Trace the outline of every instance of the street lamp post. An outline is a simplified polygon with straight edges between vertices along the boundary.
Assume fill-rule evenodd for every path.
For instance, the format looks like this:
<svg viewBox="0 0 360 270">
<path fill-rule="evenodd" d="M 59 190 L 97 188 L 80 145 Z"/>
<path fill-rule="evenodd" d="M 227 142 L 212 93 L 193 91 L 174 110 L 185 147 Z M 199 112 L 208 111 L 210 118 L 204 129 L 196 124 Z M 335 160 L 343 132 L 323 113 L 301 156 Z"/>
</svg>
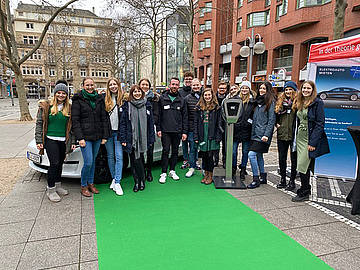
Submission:
<svg viewBox="0 0 360 270">
<path fill-rule="evenodd" d="M 254 28 L 252 28 L 251 35 L 251 37 L 247 37 L 244 44 L 245 45 L 241 47 L 239 52 L 242 57 L 246 58 L 250 56 L 249 63 L 249 81 L 252 82 L 252 73 L 253 57 L 254 53 L 259 54 L 261 54 L 265 52 L 265 44 L 261 41 L 261 37 L 259 33 L 254 35 Z M 259 41 L 257 43 L 256 41 L 256 37 L 258 37 Z M 249 41 L 249 45 L 247 47 L 246 42 L 247 41 Z"/>
</svg>

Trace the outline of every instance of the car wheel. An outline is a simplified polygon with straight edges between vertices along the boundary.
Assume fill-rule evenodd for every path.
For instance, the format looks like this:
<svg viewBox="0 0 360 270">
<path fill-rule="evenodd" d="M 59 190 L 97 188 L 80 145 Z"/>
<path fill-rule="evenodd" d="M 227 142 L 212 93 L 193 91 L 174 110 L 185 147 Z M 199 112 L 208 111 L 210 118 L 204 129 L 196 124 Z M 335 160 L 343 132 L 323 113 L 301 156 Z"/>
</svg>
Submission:
<svg viewBox="0 0 360 270">
<path fill-rule="evenodd" d="M 319 95 L 320 99 L 325 100 L 327 97 L 328 96 L 324 93 L 320 93 L 320 97 Z"/>
<path fill-rule="evenodd" d="M 358 98 L 358 96 L 356 95 L 351 95 L 350 98 L 351 101 L 356 101 Z"/>
</svg>

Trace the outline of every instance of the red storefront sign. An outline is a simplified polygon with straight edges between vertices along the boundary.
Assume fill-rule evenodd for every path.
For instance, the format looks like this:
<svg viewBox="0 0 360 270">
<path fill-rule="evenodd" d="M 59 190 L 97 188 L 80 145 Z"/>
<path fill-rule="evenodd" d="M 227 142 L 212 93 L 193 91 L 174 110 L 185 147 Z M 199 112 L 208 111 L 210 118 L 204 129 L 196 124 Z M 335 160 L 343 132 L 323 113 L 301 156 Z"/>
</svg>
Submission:
<svg viewBox="0 0 360 270">
<path fill-rule="evenodd" d="M 309 62 L 316 62 L 348 58 L 360 57 L 360 35 L 354 37 L 343 39 L 328 42 L 319 44 L 315 44 L 311 45 L 310 53 L 309 58 Z"/>
</svg>

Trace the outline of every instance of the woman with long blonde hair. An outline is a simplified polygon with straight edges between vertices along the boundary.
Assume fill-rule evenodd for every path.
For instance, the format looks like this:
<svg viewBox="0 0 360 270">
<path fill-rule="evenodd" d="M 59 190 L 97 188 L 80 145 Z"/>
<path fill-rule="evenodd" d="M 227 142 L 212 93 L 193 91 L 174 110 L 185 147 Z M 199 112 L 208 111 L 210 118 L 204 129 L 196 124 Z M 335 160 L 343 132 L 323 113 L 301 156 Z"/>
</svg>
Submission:
<svg viewBox="0 0 360 270">
<path fill-rule="evenodd" d="M 108 164 L 111 175 L 113 179 L 111 184 L 110 189 L 114 190 L 117 195 L 123 195 L 123 191 L 120 182 L 122 178 L 123 162 L 123 149 L 121 144 L 119 140 L 120 124 L 120 120 L 122 112 L 123 98 L 123 94 L 119 80 L 115 78 L 110 78 L 107 83 L 107 86 L 105 96 L 105 109 L 109 114 L 111 129 L 111 135 L 108 139 L 105 145 L 107 152 Z"/>
<path fill-rule="evenodd" d="M 213 182 L 214 156 L 215 151 L 220 149 L 220 143 L 222 136 L 220 125 L 221 114 L 217 99 L 214 93 L 211 88 L 206 88 L 202 93 L 199 101 L 196 108 L 196 113 L 194 121 L 194 139 L 195 143 L 199 143 L 199 148 L 202 159 L 205 175 L 201 182 L 201 183 L 210 184 Z"/>
<path fill-rule="evenodd" d="M 294 138 L 293 133 L 293 129 L 295 121 L 295 110 L 292 109 L 292 106 L 296 97 L 297 89 L 296 83 L 292 81 L 287 81 L 284 86 L 284 92 L 280 93 L 275 107 L 276 119 L 278 152 L 280 173 L 281 178 L 279 183 L 277 186 L 278 189 L 284 188 L 291 191 L 295 188 L 296 168 L 296 151 L 293 150 L 291 146 Z M 291 173 L 290 180 L 287 186 L 286 182 L 286 178 L 287 156 L 290 147 Z"/>
<path fill-rule="evenodd" d="M 54 87 L 54 96 L 49 100 L 43 100 L 39 101 L 39 107 L 36 124 L 35 135 L 36 144 L 40 154 L 44 155 L 44 149 L 46 149 L 47 154 L 50 164 L 48 171 L 48 176 L 47 180 L 48 184 L 46 193 L 49 200 L 53 202 L 59 202 L 62 196 L 68 195 L 68 191 L 61 187 L 61 180 L 62 168 L 66 154 L 67 146 L 73 143 L 70 138 L 71 122 L 70 115 L 71 111 L 71 107 L 68 95 L 68 89 L 67 85 L 61 82 Z"/>
<path fill-rule="evenodd" d="M 322 100 L 317 97 L 317 92 L 315 84 L 313 81 L 305 81 L 302 85 L 300 90 L 293 105 L 293 109 L 297 110 L 296 117 L 297 115 L 296 124 L 296 140 L 297 162 L 297 170 L 299 173 L 301 181 L 301 186 L 297 191 L 297 196 L 292 198 L 293 203 L 308 200 L 311 193 L 310 176 L 310 171 L 314 171 L 315 159 L 316 158 L 330 152 L 327 137 L 324 128 L 325 121 L 324 104 Z"/>
</svg>

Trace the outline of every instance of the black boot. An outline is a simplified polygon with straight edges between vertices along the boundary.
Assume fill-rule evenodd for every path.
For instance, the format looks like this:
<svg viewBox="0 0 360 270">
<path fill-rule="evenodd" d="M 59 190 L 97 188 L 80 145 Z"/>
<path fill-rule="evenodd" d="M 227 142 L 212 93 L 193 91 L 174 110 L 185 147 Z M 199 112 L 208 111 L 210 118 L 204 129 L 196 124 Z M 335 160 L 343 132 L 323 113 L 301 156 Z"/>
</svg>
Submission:
<svg viewBox="0 0 360 270">
<path fill-rule="evenodd" d="M 146 173 L 146 179 L 148 182 L 152 182 L 153 181 L 153 177 L 151 172 L 151 168 L 147 168 Z"/>
<path fill-rule="evenodd" d="M 260 173 L 260 184 L 267 184 L 267 173 Z"/>
<path fill-rule="evenodd" d="M 293 179 L 291 178 L 288 183 L 288 184 L 285 189 L 285 190 L 290 191 L 294 190 L 296 186 L 295 185 L 295 179 Z"/>
<path fill-rule="evenodd" d="M 281 178 L 279 184 L 277 186 L 278 189 L 281 189 L 286 187 L 286 176 L 281 176 Z"/>
<path fill-rule="evenodd" d="M 141 190 L 141 191 L 145 189 L 145 179 L 141 180 L 140 179 L 139 186 L 139 190 Z"/>
<path fill-rule="evenodd" d="M 236 172 L 237 168 L 236 167 L 232 167 L 232 177 L 234 178 L 236 176 Z"/>
<path fill-rule="evenodd" d="M 301 202 L 309 200 L 309 197 L 311 193 L 311 189 L 306 189 L 306 190 L 301 188 L 297 190 L 297 194 L 296 196 L 292 198 L 292 202 Z"/>
<path fill-rule="evenodd" d="M 245 179 L 245 175 L 247 175 L 246 168 L 244 167 L 240 167 L 240 179 L 243 180 Z"/>
<path fill-rule="evenodd" d="M 247 187 L 247 188 L 252 189 L 256 188 L 260 186 L 260 181 L 259 176 L 253 176 L 253 180 Z"/>
<path fill-rule="evenodd" d="M 136 179 L 133 189 L 134 192 L 138 192 L 140 188 L 140 187 L 139 183 Z"/>
</svg>

